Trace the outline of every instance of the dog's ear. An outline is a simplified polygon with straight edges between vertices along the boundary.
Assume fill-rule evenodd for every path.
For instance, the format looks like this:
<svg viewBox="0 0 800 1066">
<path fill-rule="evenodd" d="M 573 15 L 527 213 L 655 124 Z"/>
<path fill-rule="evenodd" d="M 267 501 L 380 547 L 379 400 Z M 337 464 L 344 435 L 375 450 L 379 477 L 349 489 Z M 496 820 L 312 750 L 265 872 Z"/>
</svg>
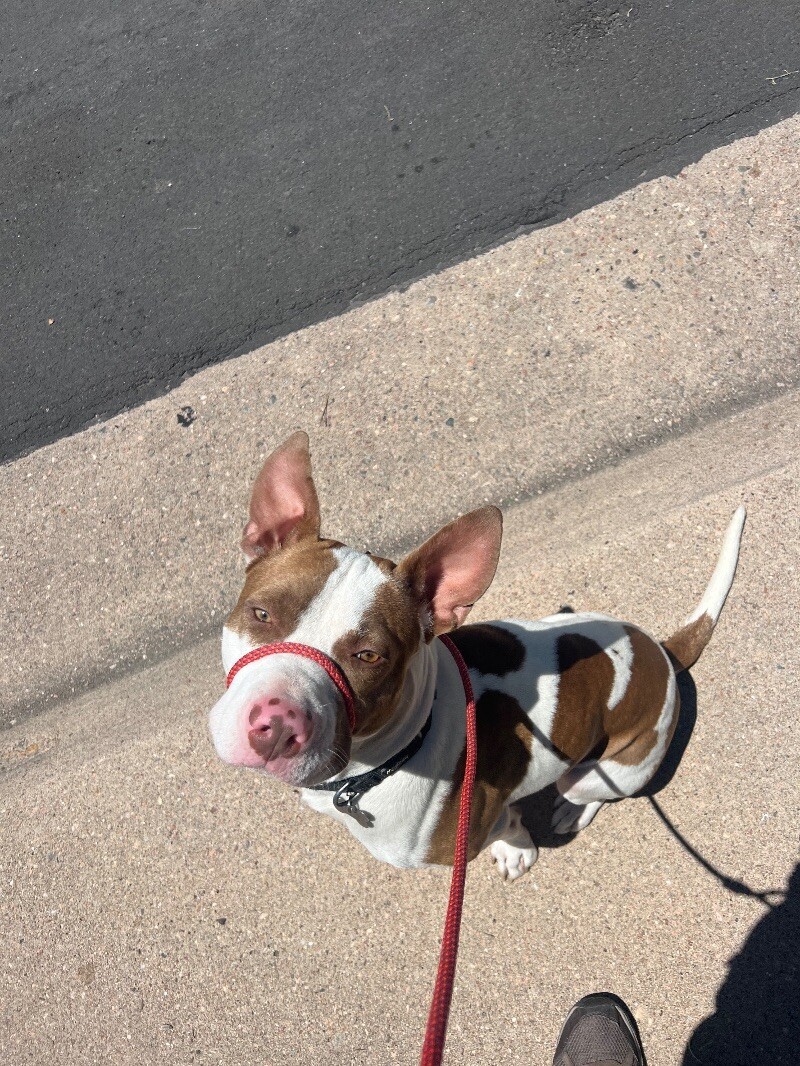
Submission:
<svg viewBox="0 0 800 1066">
<path fill-rule="evenodd" d="M 407 585 L 418 600 L 423 616 L 427 639 L 453 629 L 462 624 L 475 601 L 485 593 L 494 577 L 499 557 L 502 534 L 502 515 L 497 507 L 488 506 L 471 512 L 445 526 L 399 564 L 393 576 Z"/>
<path fill-rule="evenodd" d="M 245 528 L 241 545 L 247 557 L 251 560 L 274 549 L 308 536 L 319 537 L 320 519 L 318 498 L 312 479 L 308 436 L 304 431 L 297 431 L 269 456 L 257 477 L 253 487 L 249 510 L 250 518 Z"/>
</svg>

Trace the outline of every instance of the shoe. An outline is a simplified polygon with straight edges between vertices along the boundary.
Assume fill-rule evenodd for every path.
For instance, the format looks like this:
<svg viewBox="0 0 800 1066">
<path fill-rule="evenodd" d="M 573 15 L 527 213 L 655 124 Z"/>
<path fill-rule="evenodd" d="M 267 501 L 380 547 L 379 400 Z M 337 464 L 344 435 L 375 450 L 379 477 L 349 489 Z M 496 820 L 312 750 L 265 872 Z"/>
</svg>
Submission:
<svg viewBox="0 0 800 1066">
<path fill-rule="evenodd" d="M 646 1066 L 646 1061 L 633 1016 L 622 1000 L 608 993 L 596 993 L 585 996 L 577 1002 L 568 1015 L 561 1032 L 553 1061 L 553 1066 Z"/>
</svg>

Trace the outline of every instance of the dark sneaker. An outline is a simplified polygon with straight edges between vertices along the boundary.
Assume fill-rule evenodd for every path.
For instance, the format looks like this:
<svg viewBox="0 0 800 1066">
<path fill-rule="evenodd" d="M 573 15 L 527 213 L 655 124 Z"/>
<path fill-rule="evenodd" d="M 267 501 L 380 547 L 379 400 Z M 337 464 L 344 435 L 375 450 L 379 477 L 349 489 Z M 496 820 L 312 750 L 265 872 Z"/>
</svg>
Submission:
<svg viewBox="0 0 800 1066">
<path fill-rule="evenodd" d="M 617 997 L 603 992 L 584 996 L 571 1010 L 563 1026 L 554 1057 L 553 1066 L 644 1066 L 646 1062 L 634 1019 L 624 1002 Z"/>
</svg>

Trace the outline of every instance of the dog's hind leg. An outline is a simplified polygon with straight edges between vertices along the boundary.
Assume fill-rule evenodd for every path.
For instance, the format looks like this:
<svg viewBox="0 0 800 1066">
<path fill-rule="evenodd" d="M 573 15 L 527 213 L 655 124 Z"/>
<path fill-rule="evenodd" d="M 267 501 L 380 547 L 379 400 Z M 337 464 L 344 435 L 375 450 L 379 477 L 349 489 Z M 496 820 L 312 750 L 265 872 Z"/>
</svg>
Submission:
<svg viewBox="0 0 800 1066">
<path fill-rule="evenodd" d="M 587 827 L 605 803 L 634 795 L 653 777 L 667 752 L 678 720 L 680 701 L 674 670 L 660 648 L 642 634 L 638 638 L 638 656 L 643 661 L 634 696 L 629 702 L 625 697 L 605 714 L 604 723 L 607 739 L 602 751 L 581 761 L 562 774 L 556 783 L 560 796 L 554 807 L 552 826 L 556 833 L 574 833 Z"/>
<path fill-rule="evenodd" d="M 562 834 L 578 832 L 588 826 L 602 807 L 610 800 L 618 799 L 630 794 L 617 788 L 601 767 L 601 763 L 594 761 L 578 764 L 562 776 L 556 784 L 560 794 L 555 803 L 552 818 L 552 827 L 554 832 Z"/>
<path fill-rule="evenodd" d="M 679 703 L 676 692 L 673 703 L 664 714 L 661 733 L 655 746 L 635 762 L 623 762 L 619 758 L 603 757 L 579 763 L 563 774 L 556 784 L 560 795 L 556 801 L 552 818 L 552 828 L 557 833 L 575 833 L 587 827 L 602 807 L 608 802 L 632 796 L 647 784 L 658 768 L 669 746 L 677 719 Z M 627 749 L 629 754 L 638 750 L 636 742 Z"/>
<path fill-rule="evenodd" d="M 577 804 L 563 797 L 559 797 L 554 806 L 552 825 L 553 831 L 558 834 L 577 833 L 589 825 L 601 808 L 605 805 L 603 801 L 593 801 L 586 804 Z"/>
</svg>

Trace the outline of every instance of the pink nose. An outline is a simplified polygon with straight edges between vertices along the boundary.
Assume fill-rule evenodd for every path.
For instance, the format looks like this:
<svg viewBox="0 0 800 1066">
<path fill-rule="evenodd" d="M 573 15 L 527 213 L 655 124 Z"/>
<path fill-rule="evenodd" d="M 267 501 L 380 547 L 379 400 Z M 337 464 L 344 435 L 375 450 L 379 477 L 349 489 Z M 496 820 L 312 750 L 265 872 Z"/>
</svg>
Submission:
<svg viewBox="0 0 800 1066">
<path fill-rule="evenodd" d="M 301 752 L 311 737 L 313 726 L 310 716 L 305 713 L 300 706 L 287 699 L 274 696 L 264 698 L 253 704 L 248 715 L 249 725 L 248 738 L 251 748 L 266 762 L 279 758 L 292 758 Z"/>
</svg>

